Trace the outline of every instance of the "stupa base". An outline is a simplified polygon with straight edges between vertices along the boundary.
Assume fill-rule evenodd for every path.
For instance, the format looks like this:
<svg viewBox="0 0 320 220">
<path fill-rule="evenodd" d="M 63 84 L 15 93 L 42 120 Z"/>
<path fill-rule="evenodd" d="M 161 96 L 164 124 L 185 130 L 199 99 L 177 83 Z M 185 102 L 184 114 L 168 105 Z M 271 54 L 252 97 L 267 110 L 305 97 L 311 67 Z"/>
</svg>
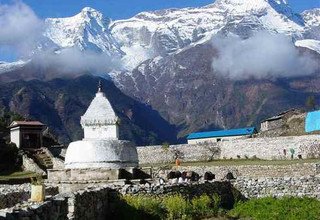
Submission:
<svg viewBox="0 0 320 220">
<path fill-rule="evenodd" d="M 137 151 L 133 144 L 129 141 L 109 139 L 105 140 L 91 140 L 85 139 L 83 140 L 70 143 L 66 153 L 65 168 L 68 169 L 83 169 L 96 168 L 115 169 L 119 169 L 129 167 L 138 167 L 138 158 Z"/>
</svg>

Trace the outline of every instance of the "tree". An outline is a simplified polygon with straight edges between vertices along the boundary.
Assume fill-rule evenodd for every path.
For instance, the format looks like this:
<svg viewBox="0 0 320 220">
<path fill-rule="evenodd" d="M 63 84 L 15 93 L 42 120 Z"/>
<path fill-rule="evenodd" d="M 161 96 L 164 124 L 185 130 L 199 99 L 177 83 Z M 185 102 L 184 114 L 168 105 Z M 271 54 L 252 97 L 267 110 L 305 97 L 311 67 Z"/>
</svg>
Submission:
<svg viewBox="0 0 320 220">
<path fill-rule="evenodd" d="M 306 102 L 306 107 L 310 110 L 315 110 L 316 106 L 316 100 L 314 96 L 312 95 L 313 96 L 308 96 Z"/>
</svg>

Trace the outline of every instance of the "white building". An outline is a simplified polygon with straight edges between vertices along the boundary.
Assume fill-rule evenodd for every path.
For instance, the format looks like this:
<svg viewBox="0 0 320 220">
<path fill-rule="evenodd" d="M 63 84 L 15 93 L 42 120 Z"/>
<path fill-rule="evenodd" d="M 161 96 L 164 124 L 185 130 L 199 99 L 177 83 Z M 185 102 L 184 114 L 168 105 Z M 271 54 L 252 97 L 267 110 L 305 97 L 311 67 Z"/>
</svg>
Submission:
<svg viewBox="0 0 320 220">
<path fill-rule="evenodd" d="M 28 149 L 41 148 L 42 146 L 42 140 L 43 136 L 42 134 L 43 130 L 45 127 L 45 125 L 38 121 L 13 121 L 9 127 L 10 129 L 10 138 L 12 143 L 15 143 L 18 148 L 24 149 Z"/>
<path fill-rule="evenodd" d="M 118 119 L 110 103 L 101 89 L 101 84 L 99 84 L 99 89 L 87 110 L 81 118 L 81 124 L 84 130 L 84 138 L 83 140 L 70 143 L 66 153 L 65 162 L 65 168 L 75 169 L 88 168 L 106 168 L 117 169 L 127 167 L 136 167 L 138 164 L 138 157 L 136 148 L 130 141 L 119 140 L 119 132 Z"/>
<path fill-rule="evenodd" d="M 188 144 L 195 144 L 207 142 L 217 142 L 229 140 L 234 139 L 245 138 L 249 138 L 253 136 L 258 131 L 253 127 L 247 127 L 249 128 L 244 128 L 227 130 L 213 131 L 203 132 L 193 133 L 189 134 L 187 138 Z"/>
</svg>

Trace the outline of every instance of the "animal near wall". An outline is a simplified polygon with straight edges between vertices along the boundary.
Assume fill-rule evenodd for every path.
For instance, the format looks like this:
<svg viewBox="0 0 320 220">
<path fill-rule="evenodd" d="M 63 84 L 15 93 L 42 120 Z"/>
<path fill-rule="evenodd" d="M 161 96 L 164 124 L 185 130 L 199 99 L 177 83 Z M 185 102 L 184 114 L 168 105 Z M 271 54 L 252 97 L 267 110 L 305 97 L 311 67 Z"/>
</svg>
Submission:
<svg viewBox="0 0 320 220">
<path fill-rule="evenodd" d="M 278 160 L 304 158 L 302 159 L 311 158 L 320 158 L 320 136 L 316 135 L 306 135 L 304 136 L 294 136 L 270 138 L 255 138 L 232 140 L 213 143 L 214 142 L 201 143 L 190 145 L 189 144 L 166 146 L 152 146 L 138 147 L 139 164 L 171 163 L 174 162 L 177 157 L 185 161 L 207 161 L 215 159 L 235 159 L 256 158 L 268 160 Z"/>
</svg>

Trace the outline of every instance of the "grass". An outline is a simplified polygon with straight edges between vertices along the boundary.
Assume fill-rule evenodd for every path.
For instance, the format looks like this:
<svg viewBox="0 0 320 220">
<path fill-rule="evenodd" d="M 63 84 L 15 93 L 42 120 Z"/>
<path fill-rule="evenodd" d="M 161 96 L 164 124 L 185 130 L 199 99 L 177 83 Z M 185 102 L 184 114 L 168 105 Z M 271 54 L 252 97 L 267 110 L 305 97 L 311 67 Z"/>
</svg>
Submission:
<svg viewBox="0 0 320 220">
<path fill-rule="evenodd" d="M 286 197 L 279 199 L 268 197 L 266 198 L 256 199 L 252 199 L 246 202 L 238 203 L 234 209 L 228 212 L 228 215 L 233 218 L 240 219 L 267 220 L 305 220 L 315 220 L 320 219 L 320 201 L 312 198 L 304 198 Z"/>
<path fill-rule="evenodd" d="M 14 172 L 9 172 L 11 173 L 3 172 L 5 173 L 0 173 L 0 181 L 5 181 L 15 179 L 26 179 L 28 178 L 35 177 L 38 175 L 34 172 L 28 171 L 16 171 Z"/>
<path fill-rule="evenodd" d="M 190 200 L 178 194 L 174 195 L 153 196 L 147 195 L 124 195 L 121 200 L 123 202 L 117 214 L 118 214 L 119 219 L 137 219 L 142 220 L 146 219 L 150 220 L 157 219 L 237 219 L 266 220 L 320 220 L 320 200 L 309 198 L 286 197 L 279 199 L 269 197 L 265 198 L 253 199 L 246 201 L 238 202 L 232 210 L 222 210 L 219 207 L 220 199 L 214 195 L 209 196 L 205 194 Z"/>
<path fill-rule="evenodd" d="M 181 162 L 181 166 L 228 166 L 249 165 L 289 165 L 293 164 L 312 163 L 316 163 L 320 162 L 320 160 L 318 159 L 309 159 L 297 160 L 299 159 L 293 160 L 263 160 L 255 159 L 257 160 L 251 159 L 227 159 L 223 160 L 206 161 L 196 162 Z M 171 164 L 143 164 L 140 166 L 145 167 L 151 167 L 149 166 L 157 167 L 161 167 L 165 165 L 172 166 L 176 165 L 173 163 Z"/>
</svg>

